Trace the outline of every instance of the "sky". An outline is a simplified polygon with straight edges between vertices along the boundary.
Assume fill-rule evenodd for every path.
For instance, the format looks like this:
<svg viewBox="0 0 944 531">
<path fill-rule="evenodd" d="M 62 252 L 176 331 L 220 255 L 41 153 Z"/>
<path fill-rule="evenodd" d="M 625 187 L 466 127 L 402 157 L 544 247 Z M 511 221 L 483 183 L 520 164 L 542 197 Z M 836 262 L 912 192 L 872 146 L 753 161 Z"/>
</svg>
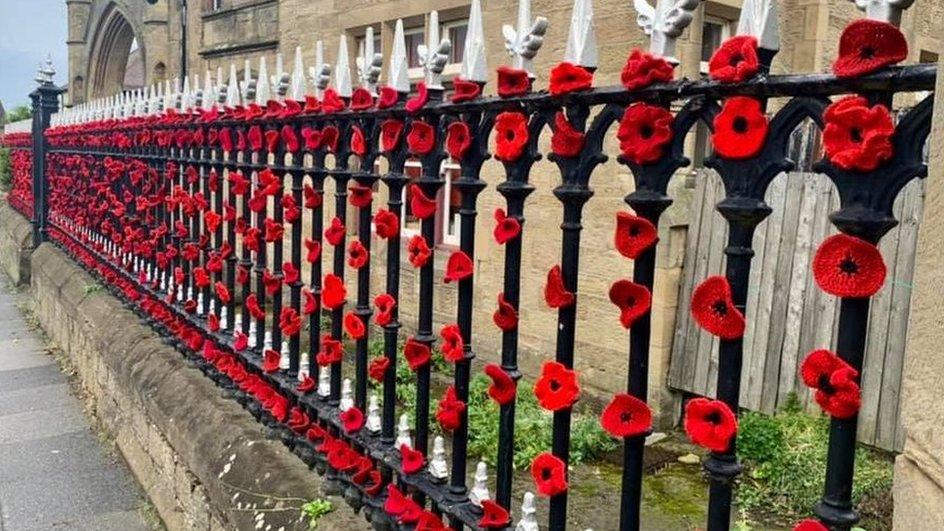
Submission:
<svg viewBox="0 0 944 531">
<path fill-rule="evenodd" d="M 61 85 L 66 82 L 68 70 L 66 41 L 67 37 L 67 13 L 65 0 L 0 0 L 0 100 L 8 111 L 18 105 L 29 103 L 28 95 L 36 86 L 34 79 L 40 62 L 44 60 L 47 54 L 52 54 L 56 85 Z"/>
</svg>

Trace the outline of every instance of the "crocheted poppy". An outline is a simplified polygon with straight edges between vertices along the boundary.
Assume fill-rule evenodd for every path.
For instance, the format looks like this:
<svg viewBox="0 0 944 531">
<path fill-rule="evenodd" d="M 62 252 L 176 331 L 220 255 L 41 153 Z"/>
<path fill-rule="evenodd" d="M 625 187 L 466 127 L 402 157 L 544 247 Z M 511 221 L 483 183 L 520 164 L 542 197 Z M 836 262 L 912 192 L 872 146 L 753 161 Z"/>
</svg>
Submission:
<svg viewBox="0 0 944 531">
<path fill-rule="evenodd" d="M 382 355 L 371 360 L 368 367 L 368 373 L 370 378 L 378 382 L 383 382 L 386 373 L 390 365 L 390 360 Z"/>
<path fill-rule="evenodd" d="M 487 364 L 484 369 L 485 374 L 491 379 L 491 383 L 488 388 L 488 393 L 491 399 L 501 406 L 509 403 L 515 399 L 516 393 L 516 383 L 499 364 Z"/>
<path fill-rule="evenodd" d="M 464 343 L 459 326 L 456 324 L 450 324 L 442 327 L 440 333 L 444 343 L 439 346 L 445 360 L 452 362 L 456 362 L 464 360 Z"/>
<path fill-rule="evenodd" d="M 280 366 L 281 354 L 273 349 L 265 349 L 263 357 L 263 363 L 262 367 L 264 372 L 269 373 L 273 373 L 278 371 Z"/>
<path fill-rule="evenodd" d="M 281 285 L 282 281 L 280 276 L 273 275 L 267 269 L 263 271 L 263 282 L 265 289 L 267 295 L 272 296 L 279 292 L 281 289 Z"/>
<path fill-rule="evenodd" d="M 321 348 L 316 358 L 319 365 L 323 366 L 327 366 L 332 364 L 341 362 L 343 358 L 343 347 L 341 341 L 331 338 L 331 336 L 326 335 L 322 337 Z"/>
<path fill-rule="evenodd" d="M 721 111 L 714 118 L 714 130 L 712 134 L 712 142 L 716 153 L 722 158 L 738 160 L 750 158 L 759 153 L 765 142 L 768 131 L 768 121 L 759 100 L 753 98 L 741 96 L 736 96 L 724 100 Z"/>
<path fill-rule="evenodd" d="M 671 141 L 674 135 L 672 130 L 673 116 L 671 112 L 663 107 L 644 103 L 636 103 L 627 107 L 621 120 L 617 133 L 622 155 L 625 159 L 638 165 L 651 163 L 658 160 L 662 157 L 664 149 Z"/>
<path fill-rule="evenodd" d="M 290 286 L 299 280 L 300 274 L 299 270 L 295 267 L 293 263 L 289 262 L 284 262 L 282 266 L 282 275 L 284 284 Z"/>
<path fill-rule="evenodd" d="M 579 398 L 580 389 L 577 382 L 577 373 L 556 361 L 549 361 L 544 363 L 541 375 L 534 386 L 534 393 L 540 405 L 545 409 L 551 411 L 556 411 L 570 408 Z"/>
<path fill-rule="evenodd" d="M 286 147 L 286 151 L 294 153 L 299 150 L 300 144 L 297 134 L 292 126 L 284 124 L 280 132 L 282 140 Z"/>
<path fill-rule="evenodd" d="M 824 525 L 817 520 L 809 519 L 805 519 L 797 524 L 793 529 L 793 531 L 829 531 L 829 529 Z"/>
<path fill-rule="evenodd" d="M 351 101 L 350 108 L 355 111 L 368 109 L 372 107 L 374 103 L 372 94 L 365 87 L 359 87 L 353 90 L 350 101 Z"/>
<path fill-rule="evenodd" d="M 377 309 L 377 312 L 375 316 L 375 323 L 381 326 L 387 326 L 392 320 L 392 313 L 396 305 L 396 301 L 393 296 L 387 293 L 383 293 L 374 298 L 374 304 Z"/>
<path fill-rule="evenodd" d="M 609 291 L 609 297 L 612 303 L 616 305 L 620 310 L 620 322 L 624 328 L 629 329 L 636 320 L 649 312 L 651 304 L 651 295 L 649 289 L 645 286 L 633 282 L 629 280 L 619 280 L 613 283 Z"/>
<path fill-rule="evenodd" d="M 265 240 L 268 242 L 274 242 L 282 239 L 284 232 L 284 224 L 265 218 Z"/>
<path fill-rule="evenodd" d="M 265 312 L 261 308 L 258 301 L 257 297 L 255 293 L 250 293 L 245 300 L 245 306 L 253 319 L 260 320 L 265 318 Z"/>
<path fill-rule="evenodd" d="M 280 329 L 284 336 L 290 337 L 298 334 L 300 331 L 302 323 L 301 318 L 295 309 L 290 307 L 283 307 L 281 313 L 279 323 Z"/>
<path fill-rule="evenodd" d="M 383 239 L 387 239 L 399 235 L 399 220 L 397 214 L 385 209 L 380 209 L 373 216 L 374 225 L 377 236 Z"/>
<path fill-rule="evenodd" d="M 306 394 L 311 392 L 315 390 L 317 385 L 314 379 L 310 376 L 306 376 L 297 384 L 296 389 L 300 394 Z"/>
<path fill-rule="evenodd" d="M 428 89 L 425 83 L 421 82 L 416 86 L 417 94 L 406 101 L 405 108 L 408 112 L 413 113 L 419 110 L 425 106 L 429 98 Z"/>
<path fill-rule="evenodd" d="M 421 367 L 429 363 L 431 355 L 430 347 L 427 345 L 416 340 L 412 337 L 409 337 L 404 345 L 403 354 L 407 361 L 410 368 L 415 371 Z"/>
<path fill-rule="evenodd" d="M 690 308 L 692 314 L 698 324 L 706 331 L 722 339 L 730 340 L 742 337 L 746 325 L 744 315 L 734 306 L 730 285 L 724 276 L 713 276 L 707 278 L 693 291 Z"/>
<path fill-rule="evenodd" d="M 864 75 L 905 60 L 908 54 L 908 43 L 901 31 L 894 24 L 872 19 L 858 19 L 847 25 L 840 36 L 838 56 L 832 67 L 833 73 L 839 77 L 852 77 Z"/>
<path fill-rule="evenodd" d="M 207 328 L 212 332 L 218 332 L 220 328 L 220 321 L 216 314 L 211 312 L 207 317 Z M 205 347 L 211 344 L 210 343 L 206 343 Z"/>
<path fill-rule="evenodd" d="M 568 487 L 566 469 L 566 464 L 560 459 L 549 452 L 543 452 L 534 458 L 531 467 L 531 474 L 537 488 L 538 494 L 548 497 L 554 496 L 562 493 L 566 491 Z"/>
<path fill-rule="evenodd" d="M 453 84 L 454 92 L 450 99 L 454 103 L 459 103 L 473 100 L 481 94 L 481 84 L 477 82 L 466 80 L 457 76 L 453 78 Z"/>
<path fill-rule="evenodd" d="M 802 364 L 800 370 L 801 377 L 807 386 L 816 390 L 814 397 L 816 401 L 827 414 L 840 419 L 850 418 L 856 415 L 861 405 L 861 391 L 857 381 L 858 377 L 858 372 L 846 362 L 830 351 L 822 349 L 814 351 L 807 355 Z"/>
<path fill-rule="evenodd" d="M 663 58 L 655 56 L 636 47 L 630 54 L 621 74 L 621 81 L 624 87 L 631 91 L 647 87 L 658 82 L 670 82 L 673 77 L 673 66 Z"/>
<path fill-rule="evenodd" d="M 400 445 L 401 463 L 401 470 L 403 474 L 410 475 L 418 472 L 423 469 L 425 462 L 425 458 L 422 452 L 413 449 L 405 444 Z"/>
<path fill-rule="evenodd" d="M 652 413 L 647 403 L 627 393 L 621 393 L 615 395 L 611 401 L 601 414 L 600 421 L 601 425 L 608 433 L 617 438 L 632 437 L 648 434 L 652 426 Z"/>
<path fill-rule="evenodd" d="M 436 531 L 448 529 L 442 521 L 440 517 L 430 511 L 426 510 L 421 515 L 416 524 L 415 531 Z"/>
<path fill-rule="evenodd" d="M 757 50 L 757 39 L 749 35 L 736 35 L 723 42 L 709 60 L 709 77 L 715 80 L 728 83 L 742 82 L 748 80 L 756 75 L 759 69 L 759 62 Z"/>
<path fill-rule="evenodd" d="M 346 303 L 346 288 L 341 278 L 333 274 L 329 273 L 324 276 L 323 284 L 322 299 L 323 306 L 331 310 L 335 310 L 340 308 Z"/>
<path fill-rule="evenodd" d="M 362 319 L 357 315 L 349 311 L 344 317 L 343 323 L 345 331 L 349 337 L 355 340 L 362 339 L 366 333 L 366 327 Z"/>
<path fill-rule="evenodd" d="M 379 95 L 377 103 L 377 107 L 380 109 L 385 109 L 396 105 L 399 99 L 399 93 L 394 87 L 388 86 L 382 86 L 379 91 Z"/>
<path fill-rule="evenodd" d="M 649 220 L 632 214 L 628 212 L 621 211 L 616 213 L 616 227 L 614 239 L 615 246 L 619 253 L 626 257 L 634 260 L 658 241 L 658 233 L 656 228 Z"/>
<path fill-rule="evenodd" d="M 531 83 L 527 71 L 522 69 L 517 69 L 507 66 L 502 66 L 497 68 L 497 77 L 498 81 L 497 92 L 500 97 L 505 98 L 517 96 L 525 94 L 531 89 Z"/>
<path fill-rule="evenodd" d="M 384 511 L 391 516 L 398 517 L 408 510 L 409 503 L 416 503 L 409 499 L 392 483 L 387 486 L 387 497 L 384 504 Z"/>
<path fill-rule="evenodd" d="M 409 261 L 414 267 L 419 268 L 424 266 L 431 257 L 432 253 L 424 237 L 420 235 L 415 235 L 409 240 L 407 248 Z"/>
<path fill-rule="evenodd" d="M 333 246 L 337 246 L 341 244 L 345 235 L 345 226 L 343 221 L 337 217 L 333 217 L 329 226 L 324 232 L 324 236 L 326 241 Z"/>
<path fill-rule="evenodd" d="M 555 116 L 555 125 L 551 141 L 552 152 L 561 157 L 576 157 L 583 149 L 585 142 L 585 134 L 575 129 L 568 120 L 565 112 L 559 111 Z"/>
<path fill-rule="evenodd" d="M 473 273 L 473 263 L 467 254 L 460 250 L 452 253 L 448 259 L 444 278 L 444 282 L 448 284 L 454 281 L 459 281 L 471 277 Z"/>
<path fill-rule="evenodd" d="M 553 95 L 558 95 L 578 91 L 587 90 L 591 88 L 593 80 L 593 73 L 589 70 L 581 66 L 566 61 L 558 64 L 551 70 L 549 78 L 549 92 Z"/>
<path fill-rule="evenodd" d="M 318 303 L 313 291 L 306 286 L 301 288 L 301 293 L 303 301 L 303 308 L 302 310 L 304 315 L 309 315 L 318 310 Z"/>
<path fill-rule="evenodd" d="M 195 267 L 192 272 L 191 275 L 194 281 L 195 287 L 204 287 L 210 285 L 210 278 L 205 269 L 201 267 Z"/>
<path fill-rule="evenodd" d="M 339 137 L 339 132 L 337 127 L 329 125 L 324 127 L 322 130 L 322 145 L 326 146 L 329 151 L 333 152 L 337 152 L 337 145 Z"/>
<path fill-rule="evenodd" d="M 354 240 L 349 243 L 347 250 L 348 258 L 348 265 L 355 269 L 359 269 L 368 263 L 369 258 L 369 254 L 363 244 L 358 240 Z"/>
<path fill-rule="evenodd" d="M 458 428 L 461 424 L 464 413 L 466 409 L 466 403 L 458 399 L 454 385 L 447 386 L 447 388 L 442 399 L 438 402 L 436 414 L 436 418 L 440 425 L 444 431 L 452 431 Z"/>
<path fill-rule="evenodd" d="M 240 331 L 234 331 L 233 349 L 238 352 L 245 350 L 248 346 L 248 336 Z"/>
<path fill-rule="evenodd" d="M 684 428 L 692 442 L 709 450 L 720 453 L 727 451 L 737 432 L 738 424 L 735 415 L 725 403 L 719 400 L 712 400 L 705 398 L 695 398 L 688 401 L 685 408 Z"/>
<path fill-rule="evenodd" d="M 498 298 L 498 308 L 493 315 L 493 321 L 502 331 L 509 332 L 517 329 L 518 323 L 518 312 L 512 305 L 505 300 L 504 293 L 499 293 Z"/>
<path fill-rule="evenodd" d="M 387 119 L 382 123 L 380 137 L 381 149 L 385 152 L 390 152 L 398 147 L 404 126 L 402 121 L 394 119 Z"/>
<path fill-rule="evenodd" d="M 420 186 L 413 183 L 410 187 L 410 205 L 412 215 L 420 219 L 425 219 L 435 215 L 437 208 L 437 203 L 434 198 L 430 198 L 425 194 Z"/>
<path fill-rule="evenodd" d="M 496 221 L 496 225 L 493 231 L 493 236 L 497 243 L 502 245 L 519 236 L 521 232 L 521 225 L 517 219 L 506 215 L 505 210 L 501 208 L 497 208 L 494 213 L 494 217 Z"/>
<path fill-rule="evenodd" d="M 547 275 L 547 282 L 545 286 L 544 293 L 545 301 L 549 307 L 558 309 L 569 307 L 575 303 L 575 294 L 567 290 L 563 280 L 561 269 L 559 265 L 555 265 L 549 271 Z"/>
<path fill-rule="evenodd" d="M 263 140 L 263 136 L 261 128 L 259 125 L 253 125 L 249 130 L 246 136 L 253 151 L 260 151 L 262 147 Z"/>
<path fill-rule="evenodd" d="M 369 206 L 372 200 L 372 190 L 369 186 L 357 185 L 349 187 L 349 200 L 352 205 L 358 208 L 364 208 Z"/>
<path fill-rule="evenodd" d="M 812 265 L 814 276 L 818 286 L 825 292 L 840 297 L 860 298 L 874 295 L 884 284 L 887 271 L 881 253 L 875 245 L 856 237 L 844 234 L 837 234 L 829 237 L 821 243 L 815 254 Z"/>
<path fill-rule="evenodd" d="M 356 407 L 351 406 L 349 409 L 343 411 L 339 414 L 339 418 L 341 421 L 344 429 L 346 433 L 353 433 L 362 429 L 365 423 L 365 418 L 363 413 Z"/>
<path fill-rule="evenodd" d="M 308 127 L 306 127 L 301 130 L 302 135 L 305 140 L 305 149 L 309 151 L 315 151 L 321 147 L 323 140 L 322 131 Z"/>
<path fill-rule="evenodd" d="M 845 170 L 870 171 L 875 169 L 893 156 L 893 147 L 891 139 L 895 129 L 888 107 L 879 104 L 869 107 L 867 99 L 860 96 L 848 96 L 829 105 L 823 113 L 825 125 L 823 132 L 823 143 L 826 156 L 836 166 Z"/>
<path fill-rule="evenodd" d="M 333 113 L 341 111 L 345 109 L 346 105 L 345 101 L 340 96 L 333 88 L 326 88 L 322 95 L 322 110 L 326 113 Z"/>
<path fill-rule="evenodd" d="M 521 157 L 525 150 L 529 139 L 529 134 L 527 126 L 527 118 L 523 113 L 506 111 L 501 113 L 496 117 L 494 126 L 496 142 L 495 154 L 497 159 L 504 162 L 513 162 Z"/>
<path fill-rule="evenodd" d="M 304 245 L 306 249 L 306 260 L 308 263 L 312 263 L 316 262 L 319 258 L 321 253 L 321 242 L 307 238 L 304 241 Z"/>
<path fill-rule="evenodd" d="M 469 127 L 465 122 L 460 121 L 456 121 L 449 124 L 447 128 L 446 147 L 447 151 L 452 158 L 457 161 L 461 161 L 471 145 L 471 135 Z"/>
</svg>

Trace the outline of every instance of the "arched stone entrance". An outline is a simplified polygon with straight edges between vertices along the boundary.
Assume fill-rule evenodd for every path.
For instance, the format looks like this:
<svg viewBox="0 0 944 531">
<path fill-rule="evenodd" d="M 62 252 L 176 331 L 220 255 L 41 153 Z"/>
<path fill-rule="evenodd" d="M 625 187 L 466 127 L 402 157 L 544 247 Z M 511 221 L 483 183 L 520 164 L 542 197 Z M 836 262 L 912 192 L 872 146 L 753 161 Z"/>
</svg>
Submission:
<svg viewBox="0 0 944 531">
<path fill-rule="evenodd" d="M 88 95 L 92 98 L 102 97 L 115 94 L 125 89 L 125 80 L 130 54 L 132 50 L 132 43 L 137 42 L 139 52 L 143 57 L 145 53 L 143 40 L 136 37 L 134 29 L 126 17 L 114 3 L 110 3 L 105 9 L 93 34 L 92 45 L 89 55 Z"/>
</svg>

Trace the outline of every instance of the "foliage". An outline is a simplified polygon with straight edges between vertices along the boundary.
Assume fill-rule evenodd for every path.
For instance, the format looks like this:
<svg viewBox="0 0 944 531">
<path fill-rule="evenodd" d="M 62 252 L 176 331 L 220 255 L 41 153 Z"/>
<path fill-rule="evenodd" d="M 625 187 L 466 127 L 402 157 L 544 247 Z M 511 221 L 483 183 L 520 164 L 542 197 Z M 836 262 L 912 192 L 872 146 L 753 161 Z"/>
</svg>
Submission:
<svg viewBox="0 0 944 531">
<path fill-rule="evenodd" d="M 323 499 L 314 499 L 304 504 L 301 509 L 303 516 L 309 518 L 309 529 L 316 529 L 318 525 L 318 521 L 324 516 L 335 510 L 331 501 Z"/>
<path fill-rule="evenodd" d="M 0 189 L 6 190 L 9 189 L 12 181 L 12 173 L 10 165 L 10 150 L 5 148 L 0 148 Z"/>
<path fill-rule="evenodd" d="M 20 121 L 31 118 L 31 108 L 27 105 L 19 105 L 7 111 L 5 118 L 5 122 L 10 123 Z"/>
</svg>

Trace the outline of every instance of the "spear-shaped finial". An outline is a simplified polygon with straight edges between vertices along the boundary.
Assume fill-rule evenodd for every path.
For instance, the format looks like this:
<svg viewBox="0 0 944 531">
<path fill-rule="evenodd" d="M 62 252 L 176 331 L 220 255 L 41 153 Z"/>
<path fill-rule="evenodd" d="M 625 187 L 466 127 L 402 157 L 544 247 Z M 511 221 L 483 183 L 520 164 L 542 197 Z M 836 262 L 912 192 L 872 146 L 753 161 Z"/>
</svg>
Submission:
<svg viewBox="0 0 944 531">
<path fill-rule="evenodd" d="M 45 60 L 39 64 L 35 81 L 40 84 L 52 84 L 54 79 L 55 71 L 50 53 L 47 56 Z"/>
<path fill-rule="evenodd" d="M 302 50 L 300 46 L 296 46 L 295 53 L 293 71 L 291 81 L 291 98 L 296 101 L 304 101 L 305 95 L 307 91 L 307 87 L 304 70 Z"/>
<path fill-rule="evenodd" d="M 857 8 L 865 12 L 866 18 L 890 23 L 896 26 L 900 26 L 902 12 L 907 9 L 912 5 L 914 0 L 853 0 Z"/>
<path fill-rule="evenodd" d="M 342 33 L 339 42 L 339 46 L 335 74 L 335 89 L 339 96 L 344 97 L 350 97 L 353 91 L 347 41 L 347 37 Z"/>
<path fill-rule="evenodd" d="M 480 0 L 472 0 L 469 16 L 464 49 L 463 60 L 459 75 L 462 79 L 483 83 L 488 80 L 488 74 L 486 62 L 485 47 Z"/>
<path fill-rule="evenodd" d="M 588 68 L 595 68 L 597 64 L 597 51 L 592 0 L 574 0 L 569 31 L 564 60 L 571 63 Z"/>
<path fill-rule="evenodd" d="M 205 75 L 203 93 L 203 101 L 202 110 L 208 110 L 212 109 L 215 103 L 215 94 L 210 71 L 207 71 Z"/>
<path fill-rule="evenodd" d="M 779 50 L 780 44 L 777 0 L 744 0 L 737 28 L 737 35 L 753 35 L 757 40 L 759 49 L 770 51 L 769 59 Z"/>
<path fill-rule="evenodd" d="M 545 34 L 548 27 L 548 19 L 538 16 L 532 22 L 530 0 L 519 0 L 518 8 L 517 29 L 507 24 L 502 27 L 506 50 L 514 59 L 514 67 L 527 71 L 531 79 L 535 78 L 533 71 L 532 61 L 543 44 Z"/>
<path fill-rule="evenodd" d="M 249 59 L 244 60 L 244 73 L 243 80 L 239 83 L 240 91 L 243 102 L 248 103 L 249 101 L 248 94 L 250 83 L 252 80 L 251 69 L 251 65 Z"/>
<path fill-rule="evenodd" d="M 320 98 L 323 92 L 327 87 L 330 81 L 331 67 L 324 59 L 324 50 L 323 41 L 317 40 L 315 50 L 315 65 L 309 69 L 309 74 L 311 82 L 314 86 L 316 96 Z"/>
<path fill-rule="evenodd" d="M 523 498 L 521 509 L 521 517 L 514 531 L 540 531 L 540 527 L 535 516 L 536 511 L 534 494 L 530 492 L 525 492 Z"/>
<path fill-rule="evenodd" d="M 446 64 L 451 50 L 451 42 L 447 37 L 440 40 L 438 12 L 434 10 L 430 12 L 428 24 L 428 37 L 426 41 L 430 46 L 423 44 L 417 45 L 417 51 L 420 57 L 420 61 L 425 71 L 425 82 L 428 88 L 442 90 L 441 75 Z"/>
<path fill-rule="evenodd" d="M 367 90 L 373 95 L 376 91 L 376 86 L 382 67 L 383 57 L 381 53 L 375 53 L 373 28 L 369 26 L 366 29 L 365 36 L 358 51 L 359 54 L 355 61 L 361 86 Z"/>
<path fill-rule="evenodd" d="M 649 51 L 654 55 L 662 57 L 671 64 L 677 65 L 679 61 L 675 56 L 676 40 L 693 19 L 693 13 L 701 0 L 658 0 L 654 8 L 645 0 L 634 0 L 634 6 L 637 12 L 636 24 L 650 37 Z"/>
<path fill-rule="evenodd" d="M 179 110 L 188 110 L 191 105 L 191 92 L 190 85 L 189 76 L 185 76 L 183 80 L 183 87 L 180 93 L 179 102 Z"/>
<path fill-rule="evenodd" d="M 267 62 L 265 56 L 260 57 L 258 78 L 256 86 L 256 102 L 257 102 L 264 106 L 271 98 L 271 94 L 268 75 Z"/>
<path fill-rule="evenodd" d="M 226 86 L 226 97 L 224 102 L 221 102 L 227 107 L 232 108 L 238 106 L 240 102 L 240 94 L 238 78 L 235 63 L 231 61 Z"/>
<path fill-rule="evenodd" d="M 410 84 L 408 72 L 408 60 L 402 18 L 396 21 L 393 43 L 393 47 L 390 59 L 388 78 L 388 85 L 402 93 L 410 93 Z"/>
</svg>

